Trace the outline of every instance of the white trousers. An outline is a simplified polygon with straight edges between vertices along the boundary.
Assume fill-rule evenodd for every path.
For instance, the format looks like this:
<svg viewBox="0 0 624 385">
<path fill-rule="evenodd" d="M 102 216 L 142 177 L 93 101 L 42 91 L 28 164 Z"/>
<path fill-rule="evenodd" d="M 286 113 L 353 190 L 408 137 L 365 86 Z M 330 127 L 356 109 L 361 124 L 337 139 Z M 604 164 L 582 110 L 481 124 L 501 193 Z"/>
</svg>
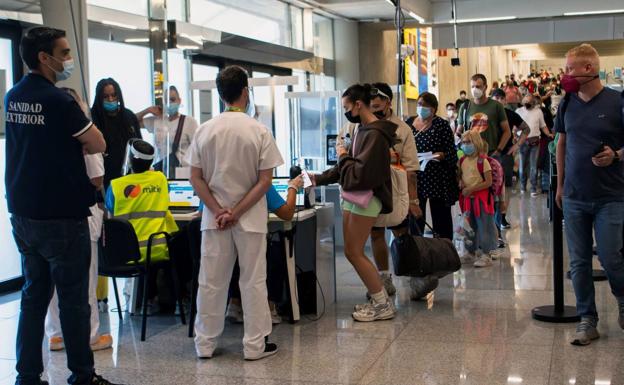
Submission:
<svg viewBox="0 0 624 385">
<path fill-rule="evenodd" d="M 98 253 L 98 246 L 96 241 L 91 241 L 91 260 L 89 272 L 89 303 L 91 310 L 91 317 L 90 321 L 91 331 L 90 335 L 91 339 L 91 343 L 96 343 L 99 337 L 98 331 L 100 323 L 96 292 L 98 277 Z M 45 331 L 48 338 L 57 337 L 62 337 L 62 333 L 59 315 L 58 297 L 55 288 L 54 293 L 49 305 L 45 321 Z"/>
<path fill-rule="evenodd" d="M 267 299 L 266 272 L 266 233 L 245 232 L 237 225 L 227 230 L 207 230 L 202 232 L 201 261 L 198 281 L 199 287 L 197 298 L 197 315 L 195 323 L 195 344 L 198 355 L 211 355 L 217 345 L 216 340 L 223 332 L 229 284 L 237 256 L 240 268 L 240 279 L 239 284 L 244 315 L 244 354 L 246 358 L 256 357 L 264 351 L 265 345 L 264 338 L 271 333 L 272 327 L 270 312 Z"/>
</svg>

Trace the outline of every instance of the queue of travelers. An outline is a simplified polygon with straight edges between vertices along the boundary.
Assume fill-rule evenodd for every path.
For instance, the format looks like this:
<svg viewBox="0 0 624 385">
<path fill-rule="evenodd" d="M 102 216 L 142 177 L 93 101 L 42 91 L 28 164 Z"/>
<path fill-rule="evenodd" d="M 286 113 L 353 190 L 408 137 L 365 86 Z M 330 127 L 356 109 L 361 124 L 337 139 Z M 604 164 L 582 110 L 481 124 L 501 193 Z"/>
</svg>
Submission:
<svg viewBox="0 0 624 385">
<path fill-rule="evenodd" d="M 166 173 L 180 166 L 190 167 L 190 181 L 203 206 L 201 214 L 201 255 L 195 326 L 195 348 L 198 359 L 217 357 L 234 266 L 238 265 L 238 297 L 229 306 L 238 305 L 240 318 L 244 321 L 243 359 L 256 361 L 278 353 L 278 344 L 269 339 L 278 314 L 267 288 L 267 217 L 269 209 L 285 220 L 292 218 L 295 196 L 303 187 L 302 176 L 290 180 L 287 200 L 276 198 L 271 183 L 275 168 L 285 163 L 271 132 L 256 119 L 248 73 L 239 66 L 226 66 L 216 77 L 217 90 L 226 110 L 200 125 L 191 117 L 179 114 L 181 96 L 175 87 L 168 88 L 168 109 L 152 106 L 134 115 L 125 105 L 120 85 L 112 77 L 99 81 L 90 112 L 74 90 L 57 88 L 54 84 L 69 77 L 73 69 L 72 52 L 64 31 L 38 26 L 25 33 L 19 50 L 30 72 L 7 93 L 7 198 L 15 240 L 21 254 L 26 283 L 23 287 L 17 339 L 17 384 L 42 384 L 44 320 L 51 350 L 66 350 L 70 384 L 112 384 L 94 371 L 93 351 L 111 347 L 113 338 L 97 331 L 97 246 L 105 208 L 110 218 L 127 218 L 136 233 L 143 262 L 150 233 L 179 231 L 170 211 Z M 502 256 L 505 245 L 503 231 L 511 226 L 506 213 L 516 172 L 515 159 L 519 154 L 518 181 L 521 193 L 529 189 L 533 198 L 545 191 L 538 174 L 549 172 L 538 162 L 552 163 L 542 150 L 558 134 L 556 161 L 558 173 L 556 204 L 564 210 L 574 289 L 581 318 L 572 344 L 586 345 L 599 336 L 591 266 L 594 229 L 598 252 L 619 305 L 619 324 L 624 329 L 624 260 L 621 253 L 624 216 L 624 131 L 620 117 L 622 98 L 614 91 L 604 88 L 598 79 L 599 55 L 586 43 L 567 52 L 565 70 L 554 77 L 544 71 L 516 79 L 513 73 L 490 88 L 484 74 L 474 74 L 470 80 L 470 99 L 464 90 L 457 101 L 442 104 L 447 112 L 438 115 L 440 104 L 436 95 L 425 91 L 417 99 L 417 115 L 405 122 L 392 110 L 393 92 L 386 83 L 354 84 L 342 93 L 342 109 L 350 125 L 344 128 L 336 148 L 338 164 L 321 174 L 309 175 L 314 186 L 339 183 L 342 191 L 344 254 L 365 287 L 368 300 L 354 306 L 353 319 L 362 323 L 393 319 L 397 313 L 393 297 L 396 290 L 389 267 L 385 229 L 397 236 L 407 233 L 422 235 L 429 219 L 436 237 L 454 238 L 453 206 L 460 206 L 467 250 L 461 261 L 485 269 Z M 379 225 L 379 217 L 395 212 L 392 166 L 406 170 L 408 209 L 395 226 Z M 411 279 L 412 299 L 422 299 L 438 286 L 437 276 Z M 164 234 L 148 242 L 154 243 L 153 259 L 174 258 Z M 142 139 L 141 127 L 154 134 L 154 145 Z M 419 153 L 432 153 L 429 163 L 419 165 Z M 49 187 L 32 199 L 32 191 L 43 182 Z M 366 243 L 370 236 L 374 263 L 367 254 Z M 161 145 L 165 137 L 174 137 L 173 146 Z M 598 111 L 604 124 L 592 124 Z M 154 287 L 143 293 L 154 300 Z M 547 117 L 555 106 L 556 118 Z"/>
</svg>

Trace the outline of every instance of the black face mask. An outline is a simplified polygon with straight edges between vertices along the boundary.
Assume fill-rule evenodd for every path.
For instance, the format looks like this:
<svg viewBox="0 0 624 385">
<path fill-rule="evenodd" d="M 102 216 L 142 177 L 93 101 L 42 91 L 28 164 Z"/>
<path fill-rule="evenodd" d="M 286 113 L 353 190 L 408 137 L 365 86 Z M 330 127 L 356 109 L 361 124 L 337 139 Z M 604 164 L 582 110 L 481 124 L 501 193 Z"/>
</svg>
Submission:
<svg viewBox="0 0 624 385">
<path fill-rule="evenodd" d="M 351 111 L 348 111 L 344 114 L 347 120 L 352 123 L 361 123 L 361 119 L 360 116 L 353 116 Z"/>
<path fill-rule="evenodd" d="M 385 114 L 383 110 L 379 110 L 381 111 L 377 111 L 373 113 L 378 119 L 381 119 L 379 120 L 385 119 Z"/>
<path fill-rule="evenodd" d="M 529 103 L 525 103 L 524 106 L 526 109 L 530 109 L 534 106 L 533 105 Z"/>
</svg>

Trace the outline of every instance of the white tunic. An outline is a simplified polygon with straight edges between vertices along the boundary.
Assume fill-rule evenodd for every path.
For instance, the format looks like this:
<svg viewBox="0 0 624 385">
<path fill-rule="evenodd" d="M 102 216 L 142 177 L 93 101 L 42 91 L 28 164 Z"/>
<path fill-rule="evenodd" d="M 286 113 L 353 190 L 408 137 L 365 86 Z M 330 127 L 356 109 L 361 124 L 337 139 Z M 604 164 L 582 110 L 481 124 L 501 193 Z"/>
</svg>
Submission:
<svg viewBox="0 0 624 385">
<path fill-rule="evenodd" d="M 258 181 L 259 171 L 272 169 L 283 164 L 283 160 L 272 135 L 268 128 L 242 112 L 226 112 L 202 124 L 195 134 L 187 155 L 187 162 L 193 167 L 201 168 L 204 178 L 217 202 L 224 208 L 234 208 Z M 267 233 L 267 199 L 261 199 L 239 219 L 239 224 L 244 231 L 250 232 Z M 218 229 L 214 216 L 207 208 L 203 210 L 201 231 Z"/>
</svg>

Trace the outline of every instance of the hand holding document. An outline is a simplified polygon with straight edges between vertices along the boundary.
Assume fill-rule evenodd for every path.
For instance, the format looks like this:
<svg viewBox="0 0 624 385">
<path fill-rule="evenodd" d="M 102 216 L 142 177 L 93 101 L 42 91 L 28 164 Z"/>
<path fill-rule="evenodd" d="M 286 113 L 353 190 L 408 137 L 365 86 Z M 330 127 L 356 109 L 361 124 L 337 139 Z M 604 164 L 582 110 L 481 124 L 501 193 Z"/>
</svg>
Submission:
<svg viewBox="0 0 624 385">
<path fill-rule="evenodd" d="M 438 155 L 434 155 L 433 152 L 424 152 L 418 154 L 418 157 L 420 165 L 420 169 L 421 171 L 425 171 L 427 164 L 431 161 L 439 161 L 439 157 Z"/>
</svg>

